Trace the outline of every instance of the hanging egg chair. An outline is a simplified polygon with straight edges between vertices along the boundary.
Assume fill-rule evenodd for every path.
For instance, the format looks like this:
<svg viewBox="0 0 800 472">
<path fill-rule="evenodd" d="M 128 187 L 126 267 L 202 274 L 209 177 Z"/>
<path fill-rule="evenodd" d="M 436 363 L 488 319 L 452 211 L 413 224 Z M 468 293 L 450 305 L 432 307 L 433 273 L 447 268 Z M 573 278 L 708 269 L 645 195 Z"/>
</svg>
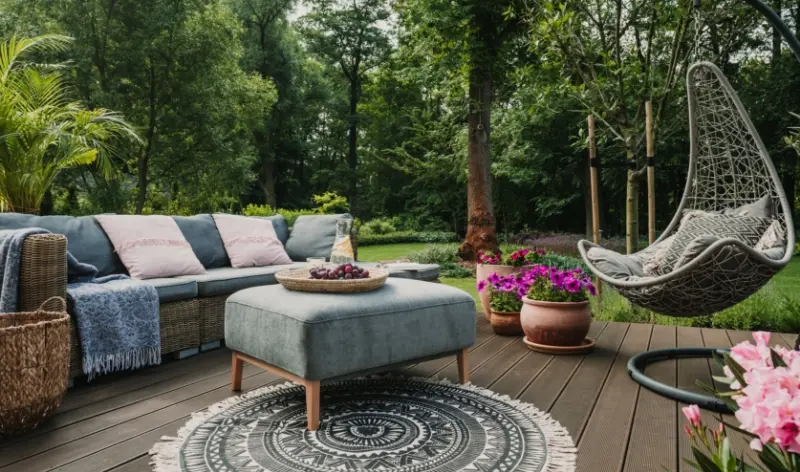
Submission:
<svg viewBox="0 0 800 472">
<path fill-rule="evenodd" d="M 605 273 L 591 256 L 590 250 L 599 246 L 585 240 L 579 242 L 578 247 L 584 262 L 596 276 L 634 304 L 665 315 L 684 317 L 708 315 L 730 307 L 744 300 L 761 288 L 792 259 L 795 241 L 791 210 L 776 170 L 764 145 L 737 95 L 719 68 L 710 62 L 698 62 L 689 68 L 687 78 L 691 148 L 688 175 L 683 197 L 670 224 L 652 247 L 626 257 L 642 261 L 653 257 L 656 248 L 670 244 L 677 238 L 716 238 L 702 252 L 684 265 L 659 275 L 638 277 L 621 277 Z M 757 249 L 746 241 L 758 240 L 761 235 L 752 233 L 765 230 L 763 224 L 758 228 L 745 224 L 730 225 L 708 224 L 701 235 L 696 232 L 681 233 L 681 223 L 690 211 L 721 215 L 758 204 L 768 209 L 764 215 L 772 221 L 770 225 L 783 239 L 779 246 L 766 251 Z"/>
</svg>

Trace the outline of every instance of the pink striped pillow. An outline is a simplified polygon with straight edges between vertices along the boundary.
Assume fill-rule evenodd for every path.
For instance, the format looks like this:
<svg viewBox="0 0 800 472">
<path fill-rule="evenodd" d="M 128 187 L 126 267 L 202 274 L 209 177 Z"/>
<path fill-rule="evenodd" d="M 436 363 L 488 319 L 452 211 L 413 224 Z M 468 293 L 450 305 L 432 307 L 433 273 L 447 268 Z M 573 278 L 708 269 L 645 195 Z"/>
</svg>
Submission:
<svg viewBox="0 0 800 472">
<path fill-rule="evenodd" d="M 95 218 L 108 236 L 116 251 L 131 276 L 138 279 L 148 279 L 174 276 L 203 274 L 205 270 L 172 217 L 161 215 L 144 216 L 140 215 L 97 215 Z"/>
<path fill-rule="evenodd" d="M 271 221 L 266 219 L 224 214 L 213 214 L 214 219 L 232 266 L 236 268 L 285 264 L 293 263 L 278 238 Z"/>
</svg>

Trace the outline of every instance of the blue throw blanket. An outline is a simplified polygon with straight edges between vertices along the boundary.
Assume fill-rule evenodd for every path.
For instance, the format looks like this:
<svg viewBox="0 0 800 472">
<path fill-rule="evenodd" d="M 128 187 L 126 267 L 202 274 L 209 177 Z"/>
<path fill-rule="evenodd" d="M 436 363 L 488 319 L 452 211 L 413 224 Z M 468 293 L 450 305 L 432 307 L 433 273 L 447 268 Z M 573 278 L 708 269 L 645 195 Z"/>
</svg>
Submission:
<svg viewBox="0 0 800 472">
<path fill-rule="evenodd" d="M 67 294 L 71 312 L 77 327 L 83 356 L 83 372 L 91 379 L 98 374 L 159 364 L 161 360 L 160 352 L 159 302 L 157 292 L 152 285 L 131 278 L 125 275 L 113 275 L 96 278 L 97 270 L 94 266 L 81 263 L 68 253 L 68 279 Z M 19 287 L 19 273 L 23 243 L 26 237 L 33 234 L 49 233 L 46 229 L 28 228 L 19 230 L 0 230 L 0 313 L 13 312 L 17 310 Z"/>
</svg>

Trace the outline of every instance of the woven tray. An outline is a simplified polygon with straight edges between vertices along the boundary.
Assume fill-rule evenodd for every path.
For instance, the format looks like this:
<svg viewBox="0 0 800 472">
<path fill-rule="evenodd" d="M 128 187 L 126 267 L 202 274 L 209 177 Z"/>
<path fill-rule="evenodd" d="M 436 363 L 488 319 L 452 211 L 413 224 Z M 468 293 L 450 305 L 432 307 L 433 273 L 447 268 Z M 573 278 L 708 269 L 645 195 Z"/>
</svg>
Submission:
<svg viewBox="0 0 800 472">
<path fill-rule="evenodd" d="M 377 269 L 369 269 L 370 277 L 365 279 L 338 280 L 310 279 L 310 275 L 308 269 L 300 269 L 283 271 L 276 274 L 276 278 L 280 284 L 289 290 L 307 292 L 330 293 L 357 293 L 373 291 L 383 286 L 389 275 L 387 270 Z"/>
</svg>

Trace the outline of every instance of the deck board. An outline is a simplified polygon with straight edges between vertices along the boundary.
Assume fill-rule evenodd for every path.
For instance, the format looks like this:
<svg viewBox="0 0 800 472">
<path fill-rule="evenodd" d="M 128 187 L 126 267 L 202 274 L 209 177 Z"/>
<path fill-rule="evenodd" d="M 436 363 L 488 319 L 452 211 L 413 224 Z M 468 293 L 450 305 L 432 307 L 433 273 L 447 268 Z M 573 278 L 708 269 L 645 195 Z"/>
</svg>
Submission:
<svg viewBox="0 0 800 472">
<path fill-rule="evenodd" d="M 647 350 L 652 326 L 641 324 L 633 324 L 628 330 L 619 352 L 612 366 L 605 384 L 599 395 L 594 411 L 578 444 L 579 451 L 577 471 L 582 472 L 619 472 L 623 467 L 635 407 L 640 387 L 629 379 L 626 367 L 627 362 L 634 354 Z"/>
<path fill-rule="evenodd" d="M 628 378 L 626 364 L 630 356 L 647 349 L 676 346 L 727 346 L 749 337 L 749 333 L 722 330 L 595 322 L 590 333 L 598 340 L 595 351 L 587 356 L 552 356 L 529 351 L 519 338 L 496 336 L 481 315 L 477 321 L 477 341 L 470 354 L 470 373 L 472 383 L 533 404 L 547 411 L 568 429 L 579 446 L 578 471 L 603 472 L 689 470 L 679 459 L 687 456 L 689 444 L 681 431 L 685 421 L 678 409 L 683 406 L 642 389 Z M 0 442 L 0 472 L 60 471 L 65 472 L 145 472 L 150 470 L 148 451 L 162 436 L 174 435 L 192 414 L 232 395 L 229 390 L 230 352 L 224 348 L 183 360 L 125 375 L 109 377 L 71 389 L 63 404 L 50 421 L 31 434 Z M 661 362 L 648 368 L 648 374 L 668 383 L 696 390 L 695 380 L 711 383 L 711 364 L 702 359 Z M 405 375 L 442 377 L 456 380 L 455 358 L 446 358 L 393 369 Z M 283 381 L 254 367 L 246 365 L 243 386 L 246 390 Z M 773 342 L 791 346 L 794 335 L 775 335 Z M 734 449 L 743 453 L 743 437 L 734 437 Z M 717 415 L 702 413 L 710 425 L 716 425 Z"/>
<path fill-rule="evenodd" d="M 638 472 L 656 466 L 660 466 L 667 470 L 673 471 L 677 469 L 677 403 L 641 387 L 638 398 L 627 453 L 624 471 L 629 472 Z M 650 377 L 669 386 L 675 386 L 677 369 L 675 359 L 654 363 L 647 371 Z M 676 330 L 674 326 L 653 326 L 649 349 L 676 348 Z M 669 435 L 664 431 L 674 432 Z"/>
</svg>

